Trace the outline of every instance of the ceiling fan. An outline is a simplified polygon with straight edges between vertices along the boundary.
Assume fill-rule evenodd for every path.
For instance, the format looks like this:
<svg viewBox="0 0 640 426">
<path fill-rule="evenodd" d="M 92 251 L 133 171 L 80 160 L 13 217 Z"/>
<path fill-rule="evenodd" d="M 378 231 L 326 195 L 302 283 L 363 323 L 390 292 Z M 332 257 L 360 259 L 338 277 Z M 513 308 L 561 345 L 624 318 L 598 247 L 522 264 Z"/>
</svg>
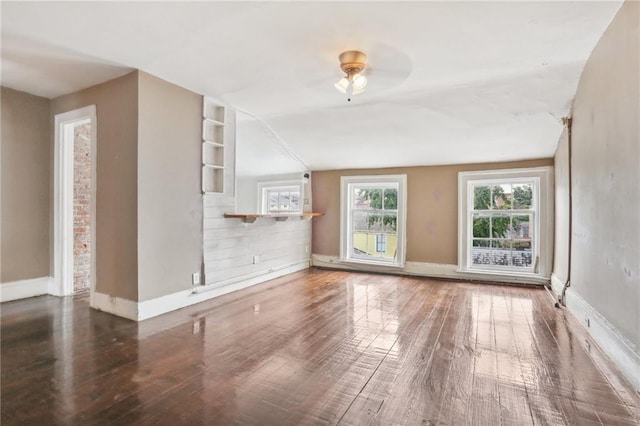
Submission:
<svg viewBox="0 0 640 426">
<path fill-rule="evenodd" d="M 339 81 L 333 84 L 338 91 L 347 95 L 347 101 L 351 101 L 353 96 L 364 93 L 365 89 L 379 95 L 384 91 L 397 86 L 406 81 L 412 71 L 412 64 L 409 56 L 400 50 L 391 46 L 377 43 L 367 43 L 367 53 L 362 50 L 347 50 L 338 55 L 340 69 L 343 74 Z"/>
<path fill-rule="evenodd" d="M 350 103 L 352 95 L 357 95 L 363 93 L 367 84 L 367 78 L 362 73 L 366 66 L 367 56 L 363 52 L 355 50 L 345 51 L 339 55 L 340 66 L 342 70 L 346 75 L 342 78 L 334 85 L 336 89 L 342 93 L 347 94 L 347 99 Z"/>
</svg>

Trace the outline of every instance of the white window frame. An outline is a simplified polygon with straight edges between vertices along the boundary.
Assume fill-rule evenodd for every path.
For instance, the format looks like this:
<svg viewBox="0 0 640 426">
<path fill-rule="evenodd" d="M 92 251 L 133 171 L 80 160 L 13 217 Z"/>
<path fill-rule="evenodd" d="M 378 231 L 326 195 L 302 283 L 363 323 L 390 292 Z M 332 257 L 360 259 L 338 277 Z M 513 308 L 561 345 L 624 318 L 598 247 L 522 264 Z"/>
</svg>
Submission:
<svg viewBox="0 0 640 426">
<path fill-rule="evenodd" d="M 536 277 L 548 279 L 551 273 L 553 254 L 553 167 L 536 167 L 529 168 L 465 172 L 460 172 L 458 176 L 458 272 L 503 276 L 521 277 L 525 278 Z M 471 247 L 473 236 L 473 223 L 472 218 L 474 193 L 473 187 L 479 185 L 492 185 L 506 182 L 514 183 L 523 182 L 533 182 L 532 203 L 535 208 L 533 220 L 533 251 L 538 255 L 531 260 L 534 266 L 531 270 L 524 270 L 497 268 L 485 265 L 472 265 L 471 252 Z"/>
<path fill-rule="evenodd" d="M 275 190 L 280 191 L 288 191 L 293 192 L 298 191 L 300 195 L 299 209 L 294 211 L 290 211 L 286 213 L 276 213 L 279 214 L 299 214 L 303 212 L 303 202 L 304 200 L 303 185 L 302 181 L 294 180 L 290 181 L 259 182 L 257 186 L 258 211 L 262 214 L 270 214 L 268 207 L 268 197 L 266 196 L 267 192 Z"/>
<path fill-rule="evenodd" d="M 403 175 L 378 175 L 356 176 L 341 176 L 341 208 L 340 231 L 340 258 L 342 262 L 376 265 L 382 265 L 395 268 L 401 268 L 405 267 L 406 245 L 407 183 L 407 177 L 404 173 Z M 397 215 L 397 249 L 395 261 L 371 259 L 365 259 L 353 256 L 352 225 L 352 221 L 350 212 L 352 203 L 352 186 L 388 186 L 392 184 L 398 184 Z"/>
</svg>

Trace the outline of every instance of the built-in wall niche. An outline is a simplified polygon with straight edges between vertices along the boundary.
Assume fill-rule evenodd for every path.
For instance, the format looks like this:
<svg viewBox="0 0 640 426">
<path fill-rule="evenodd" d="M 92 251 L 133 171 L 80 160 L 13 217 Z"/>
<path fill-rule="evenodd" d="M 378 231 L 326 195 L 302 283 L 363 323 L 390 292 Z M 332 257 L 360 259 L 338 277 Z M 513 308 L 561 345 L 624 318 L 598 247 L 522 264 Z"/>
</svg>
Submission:
<svg viewBox="0 0 640 426">
<path fill-rule="evenodd" d="M 227 111 L 226 107 L 205 96 L 203 103 L 202 138 L 202 191 L 206 194 L 220 194 L 224 193 L 226 176 L 225 169 L 226 146 L 225 143 L 225 128 Z"/>
</svg>

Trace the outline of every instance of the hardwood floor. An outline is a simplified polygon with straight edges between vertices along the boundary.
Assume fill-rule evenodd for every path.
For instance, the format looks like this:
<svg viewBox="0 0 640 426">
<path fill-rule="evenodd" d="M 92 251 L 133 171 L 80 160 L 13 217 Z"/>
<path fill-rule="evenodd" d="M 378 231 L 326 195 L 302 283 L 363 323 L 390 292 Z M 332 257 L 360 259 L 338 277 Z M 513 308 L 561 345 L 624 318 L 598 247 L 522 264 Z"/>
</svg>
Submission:
<svg viewBox="0 0 640 426">
<path fill-rule="evenodd" d="M 89 309 L 87 296 L 71 298 L 40 297 L 1 305 L 1 424 L 248 424 L 271 425 L 324 424 L 434 425 L 439 424 L 515 425 L 534 424 L 575 424 L 638 425 L 640 400 L 634 390 L 620 378 L 577 322 L 566 311 L 554 308 L 550 296 L 542 289 L 438 281 L 426 279 L 317 270 L 312 269 L 139 323 Z"/>
</svg>

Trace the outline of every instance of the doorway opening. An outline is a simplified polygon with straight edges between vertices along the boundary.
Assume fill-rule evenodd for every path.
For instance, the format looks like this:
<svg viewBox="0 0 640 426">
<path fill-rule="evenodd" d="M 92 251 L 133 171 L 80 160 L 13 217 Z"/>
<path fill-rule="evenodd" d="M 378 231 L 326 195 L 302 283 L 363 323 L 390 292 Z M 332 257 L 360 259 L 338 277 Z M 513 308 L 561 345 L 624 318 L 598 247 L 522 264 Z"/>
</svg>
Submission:
<svg viewBox="0 0 640 426">
<path fill-rule="evenodd" d="M 96 166 L 96 109 L 94 105 L 55 116 L 54 200 L 54 283 L 50 293 L 59 296 L 70 295 L 80 291 L 89 291 L 92 297 L 95 289 L 95 258 Z"/>
<path fill-rule="evenodd" d="M 90 287 L 91 263 L 91 172 L 92 161 L 91 152 L 91 120 L 84 120 L 74 125 L 74 132 L 73 149 L 74 153 L 73 176 L 73 284 L 74 292 L 88 291 Z"/>
</svg>

